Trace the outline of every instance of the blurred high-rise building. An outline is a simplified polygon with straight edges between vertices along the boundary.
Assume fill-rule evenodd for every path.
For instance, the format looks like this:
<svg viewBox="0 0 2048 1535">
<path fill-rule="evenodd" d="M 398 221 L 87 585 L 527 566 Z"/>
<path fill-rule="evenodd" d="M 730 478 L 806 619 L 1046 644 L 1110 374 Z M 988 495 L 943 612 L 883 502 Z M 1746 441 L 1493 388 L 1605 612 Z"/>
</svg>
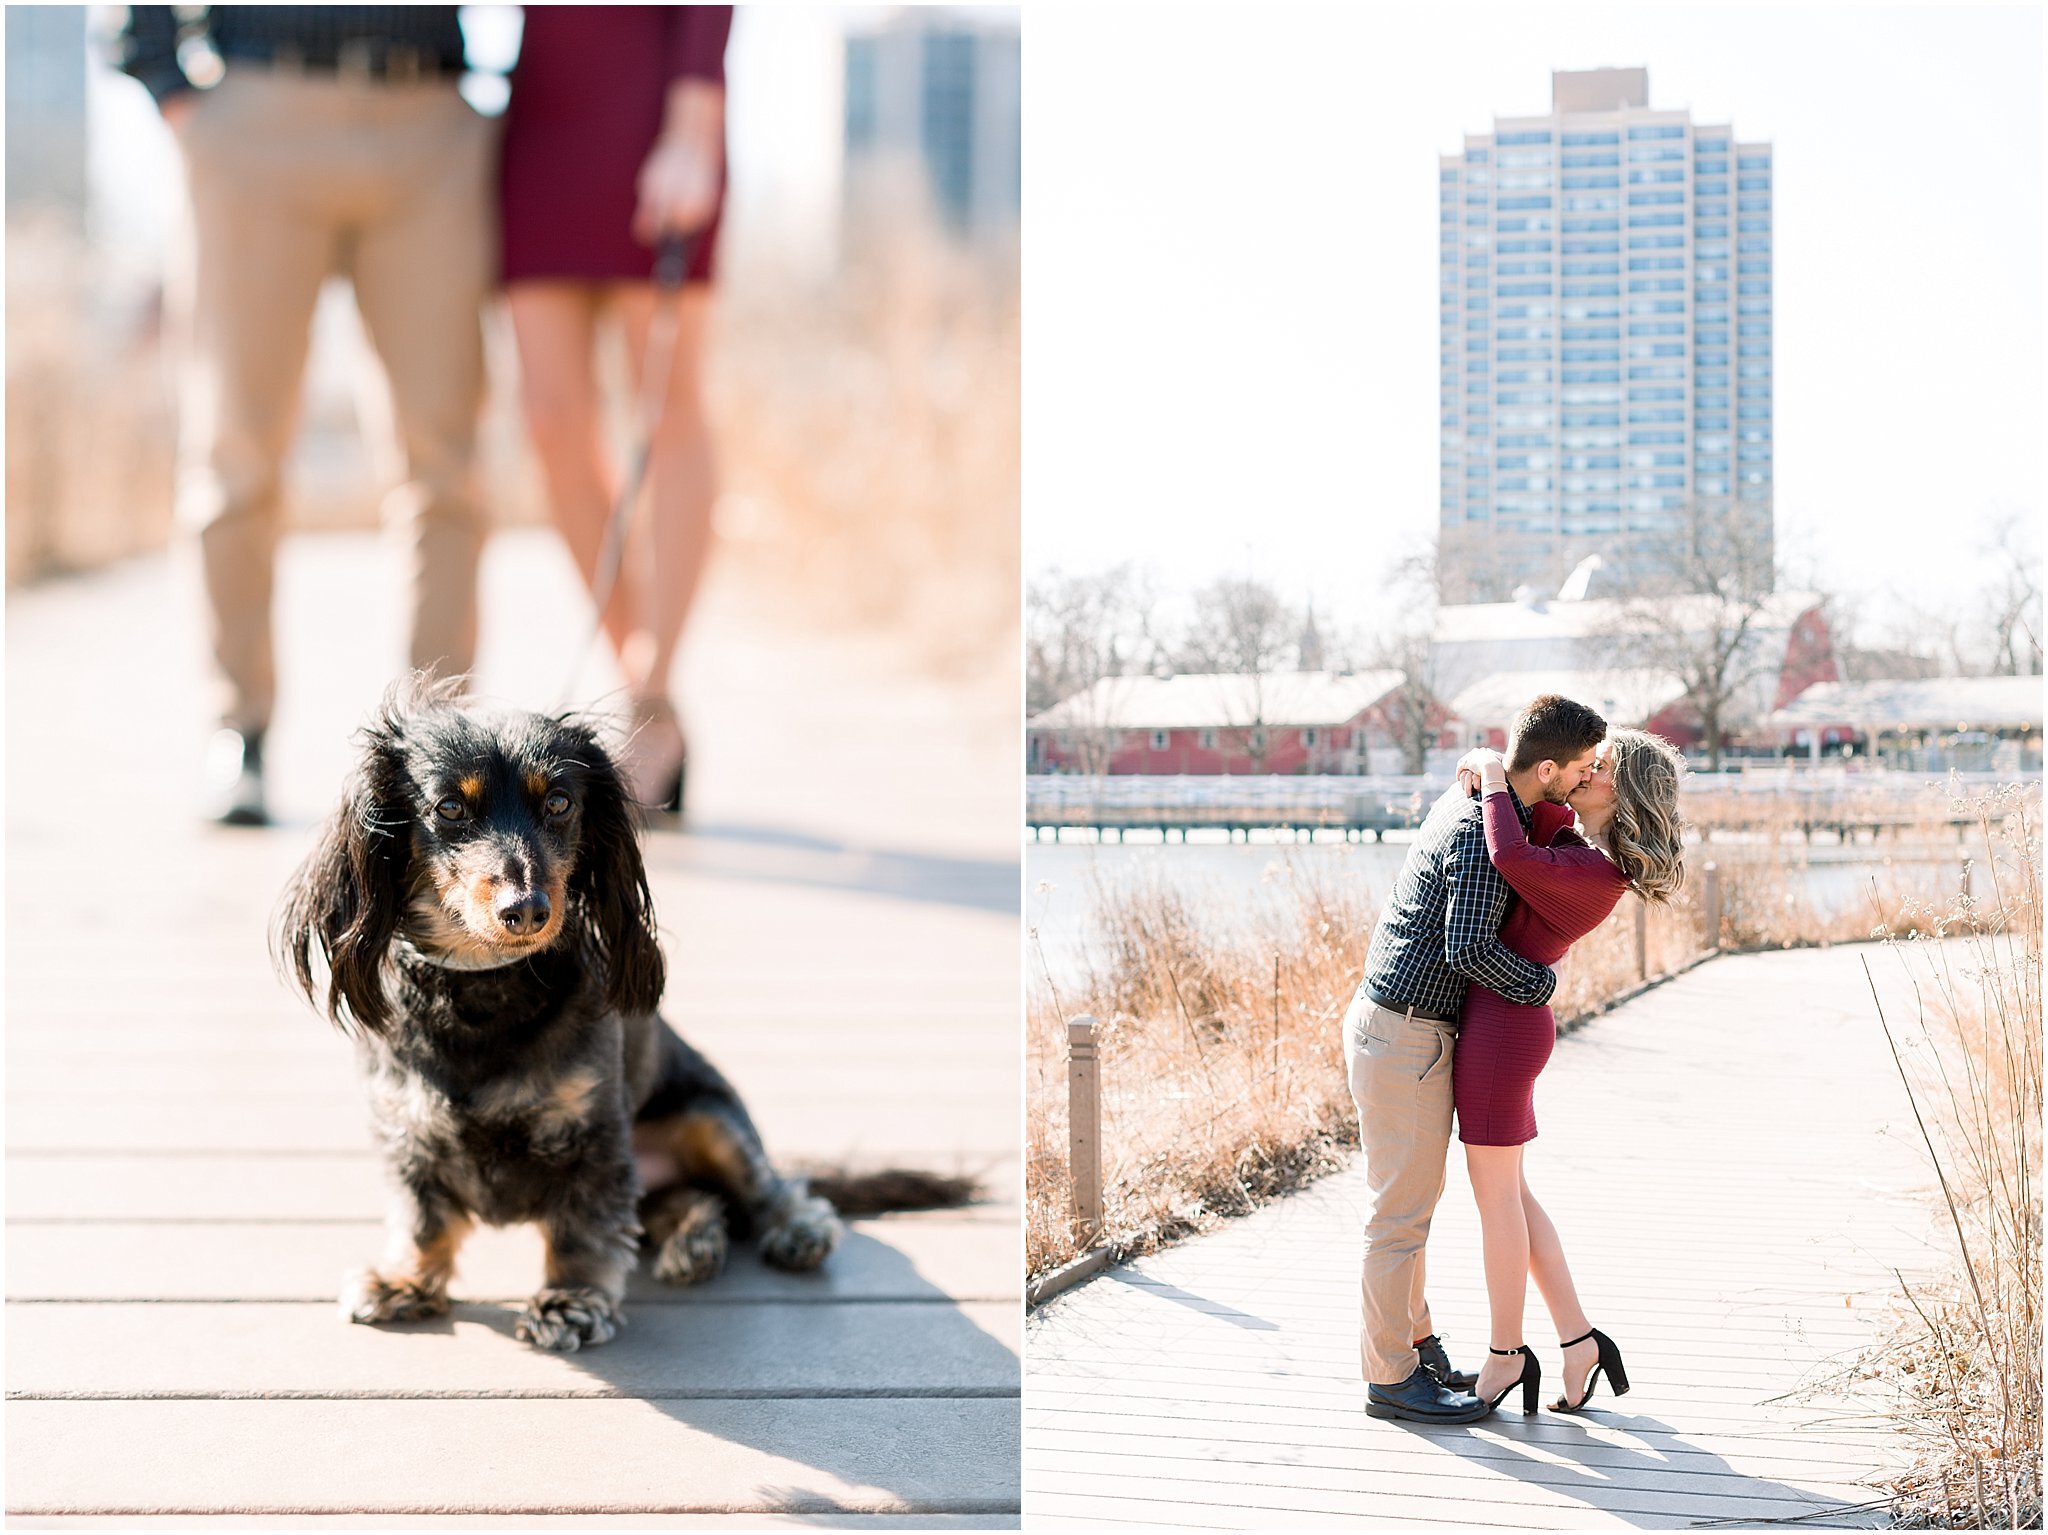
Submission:
<svg viewBox="0 0 2048 1535">
<path fill-rule="evenodd" d="M 1503 601 L 1520 584 L 1551 592 L 1587 554 L 1600 554 L 1608 578 L 1647 566 L 1696 519 L 1736 520 L 1742 542 L 1768 572 L 1773 534 L 1772 329 L 1772 147 L 1649 105 L 1646 69 L 1554 71 L 1548 116 L 1502 118 L 1440 161 L 1441 586 L 1446 601 Z"/>
<path fill-rule="evenodd" d="M 875 26 L 848 32 L 845 51 L 845 141 L 850 199 L 868 195 L 893 174 L 916 173 L 935 212 L 954 231 L 976 237 L 1013 234 L 1021 213 L 1020 39 L 1013 13 L 990 16 L 936 8 L 906 7 Z"/>
<path fill-rule="evenodd" d="M 81 5 L 35 5 L 9 7 L 6 16 L 6 208 L 10 217 L 30 209 L 56 214 L 75 226 L 83 226 L 87 188 L 87 10 Z"/>
</svg>

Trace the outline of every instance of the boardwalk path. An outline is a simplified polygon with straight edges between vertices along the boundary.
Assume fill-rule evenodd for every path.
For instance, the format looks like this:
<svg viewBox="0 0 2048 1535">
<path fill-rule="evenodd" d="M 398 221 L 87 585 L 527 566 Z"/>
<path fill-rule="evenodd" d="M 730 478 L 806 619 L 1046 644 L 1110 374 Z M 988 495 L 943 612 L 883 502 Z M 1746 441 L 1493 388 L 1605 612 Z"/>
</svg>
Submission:
<svg viewBox="0 0 2048 1535">
<path fill-rule="evenodd" d="M 712 589 L 683 690 L 698 744 L 693 832 L 654 838 L 648 857 L 671 966 L 667 1013 L 743 1087 L 774 1150 L 788 1158 L 915 1161 L 985 1174 L 996 1200 L 975 1210 L 862 1221 L 823 1277 L 775 1275 L 747 1257 L 702 1291 L 677 1293 L 638 1279 L 620 1340 L 579 1357 L 544 1357 L 511 1339 L 512 1306 L 539 1283 L 538 1237 L 526 1230 L 480 1234 L 463 1254 L 452 1322 L 388 1332 L 344 1325 L 333 1306 L 342 1272 L 377 1255 L 382 1197 L 347 1048 L 271 977 L 264 920 L 346 768 L 346 741 L 392 668 L 400 627 L 391 572 L 373 540 L 341 537 L 289 545 L 281 601 L 285 698 L 273 748 L 275 799 L 288 824 L 266 834 L 200 830 L 186 809 L 198 741 L 190 606 L 163 560 L 14 595 L 8 621 L 8 1506 L 33 1515 L 151 1512 L 725 1513 L 847 1523 L 1016 1524 L 1018 1431 L 1017 970 L 1013 701 L 911 680 L 876 643 L 774 635 L 735 590 Z M 550 541 L 501 535 L 486 561 L 485 692 L 550 705 L 575 647 L 573 578 Z"/>
<path fill-rule="evenodd" d="M 1891 973 L 1872 946 L 1718 959 L 1638 999 L 1562 1042 L 1538 1090 L 1541 1136 L 1529 1152 L 1529 1182 L 1557 1220 L 1590 1315 L 1624 1348 L 1635 1390 L 1584 1419 L 1506 1411 L 1472 1428 L 1426 1429 L 1365 1418 L 1356 1374 L 1355 1311 L 1364 1185 L 1355 1167 L 1212 1235 L 1109 1273 L 1040 1309 L 1028 1325 L 1026 1516 L 1033 1529 L 1102 1524 L 1229 1528 L 1338 1524 L 1531 1528 L 1670 1527 L 1841 1510 L 1817 1523 L 1876 1523 L 1847 1508 L 1876 1496 L 1863 1480 L 1888 1460 L 1895 1437 L 1834 1397 L 1789 1398 L 1872 1338 L 1893 1288 L 1892 1265 L 1911 1271 L 1939 1257 L 1910 1116 L 1872 1010 L 1859 959 Z M 1475 1365 L 1488 1339 L 1476 1219 L 1457 1150 L 1430 1246 L 1431 1304 L 1459 1362 Z M 1532 1291 L 1527 1336 L 1545 1360 L 1545 1401 L 1554 1395 L 1558 1340 Z"/>
</svg>

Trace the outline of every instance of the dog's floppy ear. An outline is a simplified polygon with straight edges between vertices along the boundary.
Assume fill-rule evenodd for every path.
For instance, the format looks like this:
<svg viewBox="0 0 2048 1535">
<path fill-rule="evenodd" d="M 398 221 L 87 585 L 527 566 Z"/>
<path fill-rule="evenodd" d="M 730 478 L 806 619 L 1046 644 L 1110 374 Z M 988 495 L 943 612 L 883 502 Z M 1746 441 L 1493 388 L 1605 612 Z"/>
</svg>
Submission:
<svg viewBox="0 0 2048 1535">
<path fill-rule="evenodd" d="M 582 813 L 582 843 L 568 892 L 583 907 L 587 928 L 601 948 L 606 970 L 607 1004 L 626 1014 L 649 1014 L 658 1006 L 665 983 L 665 966 L 656 931 L 653 905 L 639 846 L 635 812 L 621 774 L 593 732 L 578 726 L 570 726 L 580 737 L 578 755 L 586 767 Z"/>
<path fill-rule="evenodd" d="M 391 1020 L 391 1004 L 384 991 L 382 964 L 403 915 L 410 850 L 410 796 L 399 749 L 401 723 L 388 711 L 382 721 L 363 732 L 364 752 L 319 840 L 290 883 L 280 906 L 273 935 L 273 953 L 303 993 L 341 1028 L 380 1033 Z M 312 961 L 316 948 L 327 969 L 326 996 L 321 996 Z"/>
</svg>

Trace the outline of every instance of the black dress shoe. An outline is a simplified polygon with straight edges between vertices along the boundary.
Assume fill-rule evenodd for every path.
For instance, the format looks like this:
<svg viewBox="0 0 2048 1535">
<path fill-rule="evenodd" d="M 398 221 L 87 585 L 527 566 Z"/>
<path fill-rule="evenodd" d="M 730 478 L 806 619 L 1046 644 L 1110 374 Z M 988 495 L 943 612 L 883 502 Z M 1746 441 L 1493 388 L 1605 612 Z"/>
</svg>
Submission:
<svg viewBox="0 0 2048 1535">
<path fill-rule="evenodd" d="M 1420 1366 L 1404 1381 L 1397 1385 L 1369 1384 L 1366 1411 L 1369 1416 L 1425 1423 L 1460 1424 L 1476 1421 L 1489 1415 L 1492 1410 L 1488 1404 L 1470 1393 L 1444 1388 L 1424 1366 Z"/>
<path fill-rule="evenodd" d="M 207 819 L 226 826 L 262 826 L 268 824 L 263 775 L 263 737 L 261 732 L 243 732 L 224 727 L 212 738 L 205 763 L 202 813 Z"/>
<path fill-rule="evenodd" d="M 1437 1335 L 1433 1334 L 1416 1344 L 1420 1364 L 1441 1384 L 1456 1391 L 1470 1391 L 1477 1381 L 1476 1373 L 1458 1370 L 1452 1365 L 1445 1347 Z"/>
</svg>

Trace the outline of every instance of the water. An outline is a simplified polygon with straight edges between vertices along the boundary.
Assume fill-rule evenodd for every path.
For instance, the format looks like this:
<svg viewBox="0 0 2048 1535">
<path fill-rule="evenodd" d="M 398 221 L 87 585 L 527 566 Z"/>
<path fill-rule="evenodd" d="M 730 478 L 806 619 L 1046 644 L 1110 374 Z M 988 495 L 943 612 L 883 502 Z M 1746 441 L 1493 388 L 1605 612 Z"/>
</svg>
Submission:
<svg viewBox="0 0 2048 1535">
<path fill-rule="evenodd" d="M 1157 882 L 1175 891 L 1223 940 L 1256 926 L 1264 915 L 1291 912 L 1301 887 L 1344 892 L 1366 908 L 1376 907 L 1392 885 L 1413 840 L 1413 833 L 1389 833 L 1383 842 L 1345 843 L 1332 838 L 1303 843 L 1279 838 L 1230 843 L 1198 833 L 1189 843 L 1064 841 L 1025 844 L 1027 970 L 1034 983 L 1066 984 L 1088 974 L 1103 909 L 1132 889 Z M 1868 899 L 1871 877 L 1922 887 L 1930 898 L 1956 890 L 1964 859 L 1986 860 L 1981 837 L 1959 846 L 1951 837 L 1843 845 L 1818 839 L 1810 848 L 1786 848 L 1788 862 L 1807 857 L 1807 892 L 1822 912 L 1842 911 Z M 1723 834 L 1707 849 L 1690 852 L 1695 869 L 1709 857 L 1726 867 L 1763 854 L 1763 846 Z"/>
</svg>

